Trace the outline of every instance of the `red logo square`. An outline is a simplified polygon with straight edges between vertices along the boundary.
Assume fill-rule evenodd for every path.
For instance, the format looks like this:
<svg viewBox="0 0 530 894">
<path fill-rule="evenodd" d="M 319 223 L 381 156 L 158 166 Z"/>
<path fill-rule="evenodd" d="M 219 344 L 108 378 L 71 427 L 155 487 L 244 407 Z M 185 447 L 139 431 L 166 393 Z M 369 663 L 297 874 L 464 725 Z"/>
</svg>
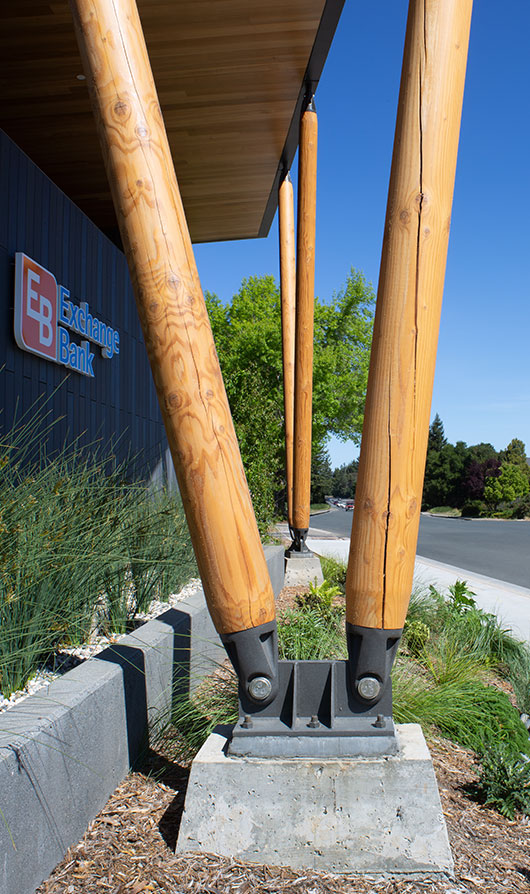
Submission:
<svg viewBox="0 0 530 894">
<path fill-rule="evenodd" d="M 21 252 L 16 252 L 15 281 L 15 338 L 20 348 L 54 361 L 56 360 L 57 344 L 57 283 L 54 275 Z"/>
</svg>

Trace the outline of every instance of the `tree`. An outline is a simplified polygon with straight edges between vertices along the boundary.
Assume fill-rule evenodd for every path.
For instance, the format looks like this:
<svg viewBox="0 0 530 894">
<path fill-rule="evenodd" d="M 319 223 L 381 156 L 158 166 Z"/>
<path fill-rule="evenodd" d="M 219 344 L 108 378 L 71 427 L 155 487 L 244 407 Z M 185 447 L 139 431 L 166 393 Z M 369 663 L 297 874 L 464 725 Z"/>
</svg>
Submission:
<svg viewBox="0 0 530 894">
<path fill-rule="evenodd" d="M 527 462 L 525 444 L 519 439 L 513 438 L 504 450 L 500 452 L 499 456 L 502 462 L 516 466 L 530 479 L 530 467 Z"/>
<path fill-rule="evenodd" d="M 333 475 L 333 481 L 332 492 L 334 496 L 350 499 L 354 497 L 356 488 L 358 469 L 358 461 L 354 460 L 348 464 L 344 464 L 334 470 Z"/>
<path fill-rule="evenodd" d="M 501 466 L 499 477 L 489 477 L 486 481 L 484 489 L 484 497 L 489 506 L 496 508 L 502 503 L 510 503 L 524 496 L 530 492 L 530 483 L 528 477 L 520 467 L 511 463 L 503 462 Z"/>
<path fill-rule="evenodd" d="M 285 478 L 280 297 L 279 290 L 272 275 L 245 279 L 230 304 L 224 304 L 217 296 L 207 293 L 206 300 L 219 358 L 244 464 L 260 524 L 263 528 L 271 517 L 274 500 L 283 510 L 285 502 Z M 361 274 L 352 269 L 344 288 L 327 303 L 315 298 L 313 421 L 312 451 L 316 457 L 324 447 L 328 436 L 333 434 L 344 440 L 350 439 L 360 443 L 373 321 L 374 293 Z M 269 496 L 258 495 L 262 475 Z"/>
<path fill-rule="evenodd" d="M 439 451 L 448 443 L 444 433 L 444 429 L 442 421 L 437 412 L 429 428 L 428 447 L 428 451 Z"/>
<path fill-rule="evenodd" d="M 469 450 L 464 442 L 460 441 L 453 445 L 446 442 L 440 450 L 429 450 L 427 457 L 423 495 L 423 505 L 427 508 L 438 506 L 462 506 L 466 496 L 462 486 L 463 478 L 469 455 Z"/>
<path fill-rule="evenodd" d="M 500 473 L 501 461 L 499 457 L 493 456 L 481 461 L 472 458 L 468 465 L 463 484 L 463 489 L 467 497 L 471 500 L 481 500 L 484 495 L 484 489 L 487 477 L 497 477 Z"/>
<path fill-rule="evenodd" d="M 325 447 L 322 447 L 312 454 L 311 475 L 311 503 L 323 503 L 326 495 L 332 494 L 333 478 L 329 455 Z"/>
</svg>

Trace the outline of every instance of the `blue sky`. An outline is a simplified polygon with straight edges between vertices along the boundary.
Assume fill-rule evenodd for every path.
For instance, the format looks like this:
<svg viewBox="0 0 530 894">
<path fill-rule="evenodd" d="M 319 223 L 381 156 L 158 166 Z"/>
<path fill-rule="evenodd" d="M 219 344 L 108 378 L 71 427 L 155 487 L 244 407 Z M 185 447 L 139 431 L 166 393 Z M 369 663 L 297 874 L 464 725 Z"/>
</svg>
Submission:
<svg viewBox="0 0 530 894">
<path fill-rule="evenodd" d="M 514 436 L 523 439 L 530 454 L 530 88 L 530 3 L 526 0 L 475 0 L 474 6 L 441 327 L 431 417 L 439 412 L 449 441 L 490 442 L 499 450 Z M 377 286 L 407 10 L 406 0 L 384 0 L 376 5 L 347 2 L 315 97 L 319 121 L 319 151 L 315 293 L 325 300 L 341 287 L 351 266 L 359 269 Z M 278 239 L 276 217 L 267 239 L 195 246 L 202 286 L 228 301 L 246 276 L 271 273 L 278 278 Z M 333 467 L 358 456 L 358 447 L 332 439 L 329 448 Z"/>
</svg>

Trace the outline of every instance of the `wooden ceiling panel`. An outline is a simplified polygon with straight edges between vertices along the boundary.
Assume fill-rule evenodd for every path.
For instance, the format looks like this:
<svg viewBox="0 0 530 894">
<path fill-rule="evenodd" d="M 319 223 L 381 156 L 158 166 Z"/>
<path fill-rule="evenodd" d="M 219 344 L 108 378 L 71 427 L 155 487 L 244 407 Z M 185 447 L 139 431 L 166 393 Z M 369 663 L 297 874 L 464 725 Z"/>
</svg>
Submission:
<svg viewBox="0 0 530 894">
<path fill-rule="evenodd" d="M 190 229 L 193 241 L 212 241 L 265 235 L 272 219 L 281 164 L 290 164 L 297 144 L 297 122 L 307 80 L 316 85 L 344 0 L 186 0 L 137 0 Z M 45 3 L 32 0 L 0 5 L 0 89 L 3 103 L 0 125 L 21 147 L 104 231 L 113 232 L 116 224 L 85 83 L 77 79 L 82 70 L 67 0 Z"/>
</svg>

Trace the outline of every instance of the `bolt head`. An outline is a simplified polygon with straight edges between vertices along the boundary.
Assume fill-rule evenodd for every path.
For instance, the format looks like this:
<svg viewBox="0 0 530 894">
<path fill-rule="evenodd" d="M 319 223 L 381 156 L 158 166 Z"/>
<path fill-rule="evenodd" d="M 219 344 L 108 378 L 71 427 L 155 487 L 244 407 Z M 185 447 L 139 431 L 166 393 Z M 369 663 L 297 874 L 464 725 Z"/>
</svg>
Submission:
<svg viewBox="0 0 530 894">
<path fill-rule="evenodd" d="M 370 701 L 374 700 L 379 696 L 381 689 L 381 683 L 374 677 L 369 676 L 360 679 L 357 684 L 357 689 L 359 696 L 365 700 Z"/>
<path fill-rule="evenodd" d="M 251 698 L 257 701 L 262 701 L 269 697 L 272 691 L 272 682 L 266 677 L 255 677 L 248 683 L 248 692 Z"/>
</svg>

